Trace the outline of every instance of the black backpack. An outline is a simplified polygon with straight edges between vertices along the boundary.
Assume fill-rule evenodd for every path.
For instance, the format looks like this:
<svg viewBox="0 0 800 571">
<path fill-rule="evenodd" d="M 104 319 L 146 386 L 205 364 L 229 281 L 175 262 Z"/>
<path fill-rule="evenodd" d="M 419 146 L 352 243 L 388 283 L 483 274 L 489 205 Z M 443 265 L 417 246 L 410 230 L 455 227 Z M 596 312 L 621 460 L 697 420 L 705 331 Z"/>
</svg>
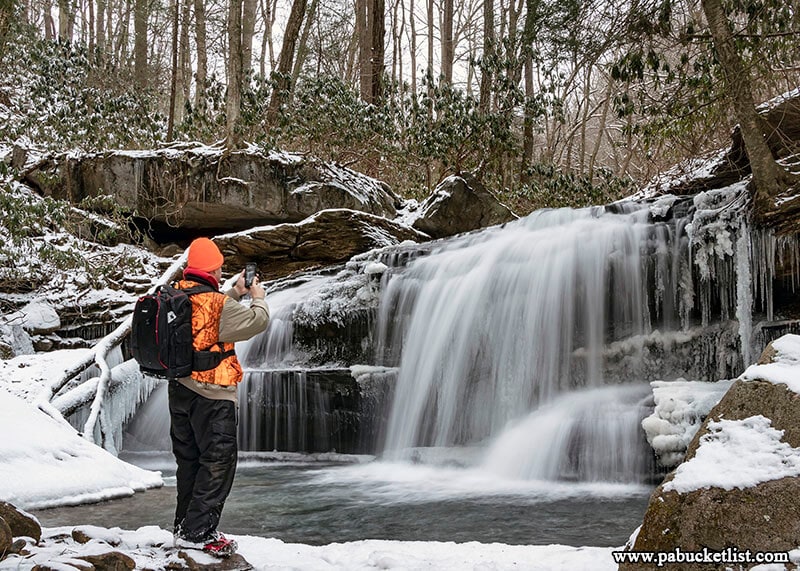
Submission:
<svg viewBox="0 0 800 571">
<path fill-rule="evenodd" d="M 140 297 L 135 304 L 131 328 L 131 354 L 138 363 L 142 372 L 153 376 L 176 379 L 190 376 L 192 371 L 200 371 L 213 369 L 225 358 L 231 355 L 234 351 L 194 351 L 192 333 L 192 304 L 189 296 L 198 293 L 216 291 L 209 286 L 201 285 L 181 290 L 169 285 L 157 286 L 154 293 Z"/>
</svg>

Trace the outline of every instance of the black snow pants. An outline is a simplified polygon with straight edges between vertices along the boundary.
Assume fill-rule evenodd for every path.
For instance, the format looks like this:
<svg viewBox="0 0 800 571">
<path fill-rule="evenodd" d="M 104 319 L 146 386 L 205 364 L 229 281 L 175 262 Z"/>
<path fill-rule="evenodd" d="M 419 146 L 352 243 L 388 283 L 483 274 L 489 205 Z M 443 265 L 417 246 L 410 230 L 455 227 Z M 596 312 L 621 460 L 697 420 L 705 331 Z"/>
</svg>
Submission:
<svg viewBox="0 0 800 571">
<path fill-rule="evenodd" d="M 187 540 L 195 542 L 203 542 L 209 539 L 216 530 L 224 504 L 232 487 L 237 460 L 236 406 L 232 401 L 207 399 L 175 381 L 170 381 L 168 387 L 172 445 L 177 464 L 177 505 L 173 530 Z"/>
</svg>

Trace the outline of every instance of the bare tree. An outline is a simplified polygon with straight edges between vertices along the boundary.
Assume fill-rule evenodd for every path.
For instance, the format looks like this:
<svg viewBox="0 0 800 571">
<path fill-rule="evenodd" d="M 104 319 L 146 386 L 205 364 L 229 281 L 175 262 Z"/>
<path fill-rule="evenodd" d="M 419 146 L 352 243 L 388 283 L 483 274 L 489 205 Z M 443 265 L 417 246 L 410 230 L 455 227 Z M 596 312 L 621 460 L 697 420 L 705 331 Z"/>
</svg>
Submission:
<svg viewBox="0 0 800 571">
<path fill-rule="evenodd" d="M 73 38 L 75 19 L 75 14 L 76 6 L 72 0 L 58 0 L 59 16 L 59 21 L 58 36 L 61 41 L 72 42 Z"/>
<path fill-rule="evenodd" d="M 774 207 L 773 198 L 790 178 L 788 173 L 777 164 L 765 138 L 766 131 L 763 119 L 756 112 L 753 94 L 752 80 L 748 71 L 735 48 L 734 39 L 728 20 L 720 0 L 701 0 L 702 8 L 708 22 L 718 61 L 722 69 L 725 92 L 738 122 L 751 167 L 755 189 L 754 203 L 757 214 L 763 215 Z"/>
<path fill-rule="evenodd" d="M 416 93 L 417 87 L 417 78 L 416 74 L 417 70 L 417 36 L 416 27 L 415 4 L 415 0 L 410 0 L 409 17 L 410 54 L 411 64 L 411 88 L 413 93 Z"/>
<path fill-rule="evenodd" d="M 484 23 L 483 30 L 484 36 L 481 72 L 480 95 L 479 105 L 482 112 L 487 113 L 490 111 L 492 96 L 492 78 L 491 63 L 494 47 L 494 39 L 493 35 L 494 25 L 494 4 L 493 0 L 484 0 L 483 13 L 483 19 Z"/>
<path fill-rule="evenodd" d="M 242 0 L 229 0 L 228 25 L 228 66 L 226 100 L 226 138 L 225 145 L 227 149 L 239 148 L 241 142 L 241 135 L 239 131 L 239 122 L 241 111 L 241 93 L 243 76 L 242 67 Z"/>
<path fill-rule="evenodd" d="M 242 23 L 242 67 L 243 73 L 248 73 L 252 68 L 252 45 L 254 36 L 257 4 L 257 0 L 243 0 Z"/>
<path fill-rule="evenodd" d="M 385 53 L 385 0 L 371 0 L 371 9 L 370 13 L 371 17 L 370 25 L 371 31 L 371 101 L 375 103 L 381 100 L 383 96 L 384 87 Z"/>
<path fill-rule="evenodd" d="M 147 71 L 148 39 L 148 4 L 147 0 L 134 0 L 134 80 L 137 86 L 143 89 L 147 87 L 147 79 L 148 75 Z"/>
<path fill-rule="evenodd" d="M 207 53 L 206 22 L 205 7 L 204 0 L 194 0 L 195 41 L 197 57 L 196 72 L 195 101 L 195 107 L 200 107 L 204 99 L 207 76 Z"/>
<path fill-rule="evenodd" d="M 260 75 L 266 78 L 266 64 L 267 54 L 269 57 L 269 65 L 270 69 L 274 69 L 275 65 L 274 48 L 272 29 L 275 22 L 275 2 L 278 0 L 261 0 L 260 5 L 265 27 L 262 37 L 261 53 L 260 58 Z"/>
<path fill-rule="evenodd" d="M 306 11 L 306 0 L 293 0 L 292 6 L 285 30 L 278 66 L 273 75 L 275 85 L 271 94 L 267 118 L 268 124 L 274 124 L 281 104 L 286 100 L 291 89 L 291 74 L 296 46 Z"/>
<path fill-rule="evenodd" d="M 44 24 L 45 36 L 46 40 L 51 40 L 55 39 L 56 35 L 55 28 L 55 23 L 52 16 L 52 4 L 51 0 L 46 0 L 44 7 Z"/>
<path fill-rule="evenodd" d="M 372 44 L 371 23 L 372 21 L 370 8 L 372 4 L 371 0 L 356 0 L 356 30 L 358 38 L 359 84 L 361 99 L 367 102 L 372 102 L 372 73 L 371 52 Z"/>
<path fill-rule="evenodd" d="M 442 20 L 441 76 L 446 83 L 451 84 L 453 80 L 453 72 L 454 54 L 455 48 L 453 34 L 454 6 L 453 0 L 444 0 Z"/>
<path fill-rule="evenodd" d="M 171 73 L 169 99 L 169 111 L 168 116 L 167 139 L 170 142 L 173 138 L 174 132 L 175 116 L 176 98 L 178 78 L 178 48 L 179 30 L 180 8 L 180 0 L 173 0 L 172 40 L 171 44 L 172 48 L 171 53 Z"/>
<path fill-rule="evenodd" d="M 295 86 L 305 63 L 308 52 L 308 41 L 315 17 L 319 0 L 311 0 L 308 10 L 307 16 L 304 23 L 297 48 L 297 52 L 292 72 L 292 79 L 291 84 Z"/>
</svg>

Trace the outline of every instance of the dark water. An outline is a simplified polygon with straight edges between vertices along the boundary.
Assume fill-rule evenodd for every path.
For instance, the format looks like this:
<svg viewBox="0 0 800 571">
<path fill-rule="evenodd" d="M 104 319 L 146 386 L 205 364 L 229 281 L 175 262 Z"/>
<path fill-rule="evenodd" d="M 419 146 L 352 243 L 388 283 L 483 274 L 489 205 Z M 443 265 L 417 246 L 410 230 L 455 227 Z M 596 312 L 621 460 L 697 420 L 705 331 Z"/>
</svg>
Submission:
<svg viewBox="0 0 800 571">
<path fill-rule="evenodd" d="M 358 465 L 288 462 L 258 462 L 241 460 L 234 487 L 225 508 L 220 527 L 224 532 L 278 538 L 285 541 L 317 544 L 372 539 L 467 542 L 474 541 L 514 544 L 552 544 L 604 546 L 621 546 L 641 522 L 651 489 L 638 487 L 548 485 L 538 486 L 497 485 L 491 478 L 462 469 L 386 465 L 376 462 Z M 45 527 L 86 524 L 131 529 L 153 524 L 170 530 L 175 502 L 174 471 L 165 458 L 157 462 L 167 485 L 127 498 L 90 505 L 36 511 L 37 516 Z M 138 463 L 152 469 L 153 459 Z"/>
</svg>

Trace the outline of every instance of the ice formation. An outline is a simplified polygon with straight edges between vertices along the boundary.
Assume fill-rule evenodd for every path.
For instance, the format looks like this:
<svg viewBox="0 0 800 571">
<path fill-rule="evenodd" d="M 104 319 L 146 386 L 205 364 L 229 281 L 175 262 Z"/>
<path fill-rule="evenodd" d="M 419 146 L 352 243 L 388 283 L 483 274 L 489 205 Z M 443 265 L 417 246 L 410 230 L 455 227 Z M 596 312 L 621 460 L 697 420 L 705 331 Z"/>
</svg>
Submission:
<svg viewBox="0 0 800 571">
<path fill-rule="evenodd" d="M 671 381 L 655 381 L 651 383 L 655 405 L 653 413 L 640 422 L 647 438 L 662 466 L 670 468 L 680 463 L 684 458 L 688 445 L 696 433 L 709 411 L 724 395 L 730 387 L 733 381 L 729 380 L 714 382 L 690 381 L 682 379 Z"/>
</svg>

